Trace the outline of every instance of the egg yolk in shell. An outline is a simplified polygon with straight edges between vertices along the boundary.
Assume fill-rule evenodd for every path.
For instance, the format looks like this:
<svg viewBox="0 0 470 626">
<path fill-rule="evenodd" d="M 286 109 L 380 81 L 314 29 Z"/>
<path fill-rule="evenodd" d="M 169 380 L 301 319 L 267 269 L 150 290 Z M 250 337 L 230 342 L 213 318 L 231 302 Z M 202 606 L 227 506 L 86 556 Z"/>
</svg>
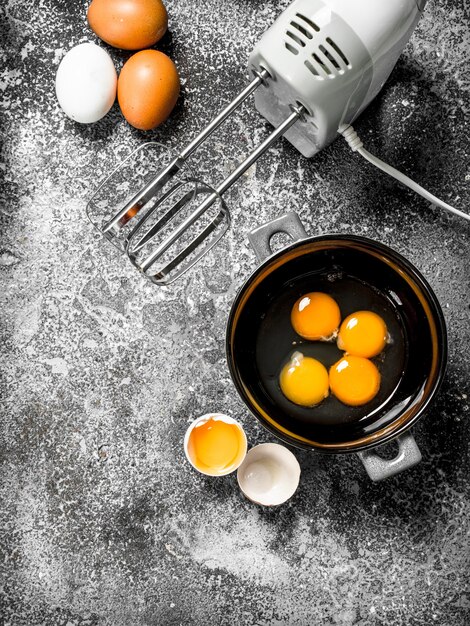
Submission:
<svg viewBox="0 0 470 626">
<path fill-rule="evenodd" d="M 301 337 L 310 340 L 327 340 L 333 336 L 337 332 L 341 319 L 341 315 L 339 307 L 335 300 L 327 294 L 320 292 L 312 292 L 304 295 L 296 301 L 291 312 L 291 322 L 294 329 Z"/>
<path fill-rule="evenodd" d="M 387 343 L 387 338 L 388 334 L 386 325 L 384 321 L 380 316 L 373 312 L 364 310 L 358 311 L 346 317 L 341 325 L 338 336 L 337 344 L 339 349 L 344 351 L 351 355 L 369 358 L 375 356 L 381 352 Z"/>
<path fill-rule="evenodd" d="M 346 355 L 331 367 L 329 373 L 329 382 L 332 393 L 343 403 L 350 406 L 359 406 L 365 404 L 374 398 L 379 391 L 381 378 L 378 370 L 375 364 L 366 358 L 357 356 Z"/>
<path fill-rule="evenodd" d="M 329 392 L 329 388 L 328 373 L 324 365 L 314 358 L 308 357 L 299 352 L 295 352 L 288 363 L 284 366 L 281 372 L 279 381 L 281 389 L 286 398 L 296 404 L 307 407 L 313 406 L 318 404 L 328 396 Z"/>
<path fill-rule="evenodd" d="M 235 466 L 244 447 L 244 436 L 242 430 L 237 424 L 229 423 L 215 417 L 195 426 L 191 432 L 188 444 L 188 452 L 195 466 L 202 471 L 209 472 L 215 475 L 219 472 L 226 472 L 231 466 Z"/>
</svg>

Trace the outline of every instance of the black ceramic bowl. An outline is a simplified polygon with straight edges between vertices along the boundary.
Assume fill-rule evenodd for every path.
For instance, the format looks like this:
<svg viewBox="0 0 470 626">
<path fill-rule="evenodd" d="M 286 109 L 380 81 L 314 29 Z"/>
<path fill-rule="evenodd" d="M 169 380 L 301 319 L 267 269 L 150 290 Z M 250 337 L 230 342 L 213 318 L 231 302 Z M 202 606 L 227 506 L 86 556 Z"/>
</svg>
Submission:
<svg viewBox="0 0 470 626">
<path fill-rule="evenodd" d="M 289 214 L 254 231 L 250 236 L 251 242 L 263 262 L 242 286 L 232 306 L 227 327 L 226 346 L 229 369 L 236 388 L 249 409 L 266 428 L 282 440 L 298 447 L 332 453 L 360 451 L 376 446 L 398 436 L 411 427 L 427 408 L 438 390 L 445 371 L 447 354 L 446 328 L 441 308 L 430 286 L 416 268 L 402 256 L 387 246 L 367 238 L 357 236 L 333 235 L 303 238 L 305 232 L 296 214 Z M 400 370 L 387 394 L 372 406 L 344 408 L 341 419 L 337 418 L 334 403 L 315 413 L 296 407 L 273 391 L 278 380 L 262 371 L 273 361 L 273 371 L 279 371 L 280 347 L 284 340 L 273 324 L 266 330 L 266 316 L 280 300 L 287 299 L 286 312 L 303 292 L 320 290 L 329 281 L 334 289 L 335 277 L 340 277 L 336 284 L 346 284 L 345 293 L 350 295 L 354 284 L 375 295 L 392 314 L 401 334 Z M 270 240 L 275 232 L 285 232 L 294 239 L 300 239 L 279 252 L 270 255 Z"/>
</svg>

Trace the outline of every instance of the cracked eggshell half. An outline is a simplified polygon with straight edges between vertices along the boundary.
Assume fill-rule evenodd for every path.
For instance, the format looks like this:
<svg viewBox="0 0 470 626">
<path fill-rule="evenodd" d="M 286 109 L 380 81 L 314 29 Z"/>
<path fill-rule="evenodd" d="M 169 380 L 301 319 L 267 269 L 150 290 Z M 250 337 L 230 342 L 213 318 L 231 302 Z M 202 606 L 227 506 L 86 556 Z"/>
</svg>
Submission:
<svg viewBox="0 0 470 626">
<path fill-rule="evenodd" d="M 300 466 L 294 454 L 282 445 L 273 443 L 260 444 L 249 450 L 243 462 L 237 472 L 237 478 L 240 489 L 249 500 L 264 506 L 272 506 L 279 505 L 287 501 L 296 492 L 300 478 Z"/>
</svg>

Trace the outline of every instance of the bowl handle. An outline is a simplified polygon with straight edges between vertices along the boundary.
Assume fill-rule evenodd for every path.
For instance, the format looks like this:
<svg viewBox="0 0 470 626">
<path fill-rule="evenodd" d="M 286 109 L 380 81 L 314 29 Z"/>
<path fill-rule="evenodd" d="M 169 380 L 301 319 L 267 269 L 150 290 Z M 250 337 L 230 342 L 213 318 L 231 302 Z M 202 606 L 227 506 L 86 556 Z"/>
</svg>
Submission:
<svg viewBox="0 0 470 626">
<path fill-rule="evenodd" d="M 284 233 L 290 237 L 294 242 L 305 238 L 308 236 L 298 215 L 294 212 L 289 212 L 280 217 L 273 220 L 257 228 L 248 234 L 248 238 L 256 254 L 259 261 L 263 261 L 273 254 L 270 243 L 273 236 L 278 233 Z"/>
<path fill-rule="evenodd" d="M 374 450 L 368 450 L 357 453 L 362 462 L 370 478 L 374 481 L 380 481 L 397 474 L 416 465 L 421 461 L 422 457 L 421 453 L 412 434 L 408 432 L 396 438 L 399 447 L 397 456 L 393 459 L 389 460 L 381 458 Z"/>
</svg>

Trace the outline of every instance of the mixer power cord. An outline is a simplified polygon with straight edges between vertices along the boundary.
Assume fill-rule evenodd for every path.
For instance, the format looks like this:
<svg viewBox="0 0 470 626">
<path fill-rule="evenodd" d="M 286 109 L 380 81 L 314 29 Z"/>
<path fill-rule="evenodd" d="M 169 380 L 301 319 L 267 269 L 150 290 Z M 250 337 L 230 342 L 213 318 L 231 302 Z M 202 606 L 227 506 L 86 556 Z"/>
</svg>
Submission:
<svg viewBox="0 0 470 626">
<path fill-rule="evenodd" d="M 436 197 L 407 176 L 370 153 L 364 148 L 361 140 L 354 129 L 351 125 L 340 125 L 338 131 L 346 140 L 353 152 L 357 152 L 373 165 L 387 174 L 391 176 L 423 197 L 430 202 L 470 222 L 470 215 L 455 208 Z"/>
</svg>

